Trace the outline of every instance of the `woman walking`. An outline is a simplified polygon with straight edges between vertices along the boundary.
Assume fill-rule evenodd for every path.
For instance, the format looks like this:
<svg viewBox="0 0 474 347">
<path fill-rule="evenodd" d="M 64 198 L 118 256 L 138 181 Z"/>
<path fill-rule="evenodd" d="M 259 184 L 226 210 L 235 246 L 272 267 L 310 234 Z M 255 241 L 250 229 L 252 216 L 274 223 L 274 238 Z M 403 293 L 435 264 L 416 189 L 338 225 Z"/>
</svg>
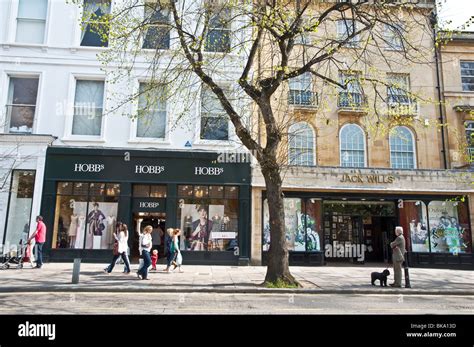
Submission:
<svg viewBox="0 0 474 347">
<path fill-rule="evenodd" d="M 129 274 L 130 272 L 130 266 L 127 254 L 128 240 L 128 229 L 126 224 L 121 224 L 120 227 L 114 235 L 116 241 L 116 245 L 114 245 L 114 256 L 112 261 L 110 265 L 103 270 L 107 273 L 111 273 L 119 257 L 123 257 L 122 258 L 125 264 L 125 268 L 124 273 Z"/>
<path fill-rule="evenodd" d="M 179 272 L 182 273 L 183 271 L 181 268 L 182 260 L 182 256 L 180 252 L 179 241 L 179 237 L 181 233 L 181 229 L 174 229 L 173 235 L 172 246 L 173 254 L 174 252 L 172 263 L 174 265 L 173 272 L 177 267 L 179 268 Z"/>
<path fill-rule="evenodd" d="M 152 240 L 151 233 L 153 230 L 152 226 L 149 225 L 144 228 L 143 233 L 140 234 L 139 241 L 139 249 L 143 259 L 143 266 L 138 270 L 137 275 L 138 278 L 144 280 L 148 280 L 148 268 L 151 264 L 150 251 L 152 247 Z"/>
<path fill-rule="evenodd" d="M 165 251 L 167 255 L 167 265 L 165 269 L 162 271 L 170 273 L 171 272 L 170 270 L 171 264 L 173 260 L 174 255 L 174 251 L 172 249 L 173 240 L 174 230 L 173 228 L 169 228 L 166 230 L 165 243 Z"/>
</svg>

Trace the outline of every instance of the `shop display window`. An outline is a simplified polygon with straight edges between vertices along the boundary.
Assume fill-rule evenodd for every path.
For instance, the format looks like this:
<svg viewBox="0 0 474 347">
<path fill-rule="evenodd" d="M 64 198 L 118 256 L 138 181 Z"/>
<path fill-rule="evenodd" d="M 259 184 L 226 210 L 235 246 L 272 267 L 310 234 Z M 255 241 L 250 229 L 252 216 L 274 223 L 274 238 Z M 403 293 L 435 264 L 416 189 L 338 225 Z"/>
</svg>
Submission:
<svg viewBox="0 0 474 347">
<path fill-rule="evenodd" d="M 180 248 L 183 250 L 194 251 L 234 251 L 238 245 L 238 223 L 239 219 L 238 187 L 209 186 L 197 185 L 196 186 L 189 185 L 185 186 L 178 186 L 178 194 L 180 198 L 178 204 L 178 227 L 183 231 L 183 235 L 180 239 Z"/>
<path fill-rule="evenodd" d="M 118 196 L 120 193 L 120 184 L 107 184 L 98 182 L 90 183 L 79 182 L 74 183 L 68 182 L 59 182 L 57 188 L 56 206 L 52 248 L 93 249 L 112 249 L 114 240 L 113 237 L 117 221 L 118 203 Z"/>
</svg>

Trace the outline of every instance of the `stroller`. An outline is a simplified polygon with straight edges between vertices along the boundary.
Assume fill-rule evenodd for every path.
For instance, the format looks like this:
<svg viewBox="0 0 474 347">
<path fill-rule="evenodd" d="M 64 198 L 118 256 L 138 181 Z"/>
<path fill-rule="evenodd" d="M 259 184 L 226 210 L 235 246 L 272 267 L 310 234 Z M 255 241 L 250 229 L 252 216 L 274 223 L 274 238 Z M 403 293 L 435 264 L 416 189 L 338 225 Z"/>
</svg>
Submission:
<svg viewBox="0 0 474 347">
<path fill-rule="evenodd" d="M 25 245 L 24 240 L 20 240 L 17 248 L 8 250 L 3 254 L 3 261 L 1 265 L 0 264 L 0 269 L 5 269 L 14 268 L 19 269 L 23 268 L 23 261 L 30 261 L 31 251 L 30 245 Z"/>
</svg>

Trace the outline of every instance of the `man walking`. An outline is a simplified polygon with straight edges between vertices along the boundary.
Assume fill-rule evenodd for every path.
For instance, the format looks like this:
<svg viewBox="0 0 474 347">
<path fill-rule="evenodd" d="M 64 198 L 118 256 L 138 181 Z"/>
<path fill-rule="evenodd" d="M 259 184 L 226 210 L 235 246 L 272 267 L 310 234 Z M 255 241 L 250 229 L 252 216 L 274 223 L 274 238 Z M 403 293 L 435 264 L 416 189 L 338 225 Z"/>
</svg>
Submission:
<svg viewBox="0 0 474 347">
<path fill-rule="evenodd" d="M 406 251 L 405 248 L 405 240 L 403 236 L 403 228 L 400 226 L 396 226 L 395 231 L 396 237 L 394 241 L 390 243 L 392 250 L 392 257 L 394 273 L 394 283 L 391 283 L 390 286 L 395 287 L 401 287 L 402 273 L 402 265 L 405 259 L 404 256 Z"/>
<path fill-rule="evenodd" d="M 42 252 L 43 244 L 45 243 L 46 235 L 46 227 L 43 221 L 43 217 L 42 216 L 38 216 L 36 217 L 37 227 L 35 231 L 30 237 L 27 242 L 30 243 L 33 238 L 35 239 L 36 247 L 36 268 L 41 268 L 43 264 Z"/>
</svg>

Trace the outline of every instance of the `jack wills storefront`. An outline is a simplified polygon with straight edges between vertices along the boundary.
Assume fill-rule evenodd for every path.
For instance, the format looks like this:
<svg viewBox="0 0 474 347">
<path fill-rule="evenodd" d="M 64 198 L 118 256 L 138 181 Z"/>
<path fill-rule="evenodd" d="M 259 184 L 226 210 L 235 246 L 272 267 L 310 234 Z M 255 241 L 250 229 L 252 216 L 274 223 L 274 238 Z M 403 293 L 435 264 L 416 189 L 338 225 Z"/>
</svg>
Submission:
<svg viewBox="0 0 474 347">
<path fill-rule="evenodd" d="M 119 221 L 129 226 L 129 243 L 131 259 L 138 258 L 138 231 L 150 224 L 153 228 L 153 246 L 159 250 L 160 258 L 164 257 L 165 232 L 168 227 L 181 228 L 180 247 L 187 264 L 225 264 L 229 265 L 246 264 L 249 258 L 250 244 L 250 165 L 246 163 L 219 163 L 217 153 L 195 151 L 190 152 L 72 148 L 68 147 L 50 147 L 47 154 L 41 211 L 48 229 L 44 255 L 51 261 L 69 261 L 78 257 L 90 262 L 110 260 L 114 233 Z"/>
<path fill-rule="evenodd" d="M 284 203 L 287 246 L 290 254 L 290 265 L 321 265 L 338 262 L 363 263 L 391 263 L 391 251 L 389 244 L 395 237 L 394 232 L 395 226 L 403 226 L 410 266 L 468 269 L 474 269 L 472 223 L 474 212 L 472 204 L 473 192 L 467 172 L 442 170 L 415 170 L 363 169 L 329 168 L 325 167 L 305 168 L 289 168 L 284 180 Z M 270 228 L 269 211 L 263 181 L 258 173 L 253 176 L 252 193 L 256 213 L 253 217 L 252 246 L 252 264 L 265 264 L 270 244 Z"/>
</svg>

